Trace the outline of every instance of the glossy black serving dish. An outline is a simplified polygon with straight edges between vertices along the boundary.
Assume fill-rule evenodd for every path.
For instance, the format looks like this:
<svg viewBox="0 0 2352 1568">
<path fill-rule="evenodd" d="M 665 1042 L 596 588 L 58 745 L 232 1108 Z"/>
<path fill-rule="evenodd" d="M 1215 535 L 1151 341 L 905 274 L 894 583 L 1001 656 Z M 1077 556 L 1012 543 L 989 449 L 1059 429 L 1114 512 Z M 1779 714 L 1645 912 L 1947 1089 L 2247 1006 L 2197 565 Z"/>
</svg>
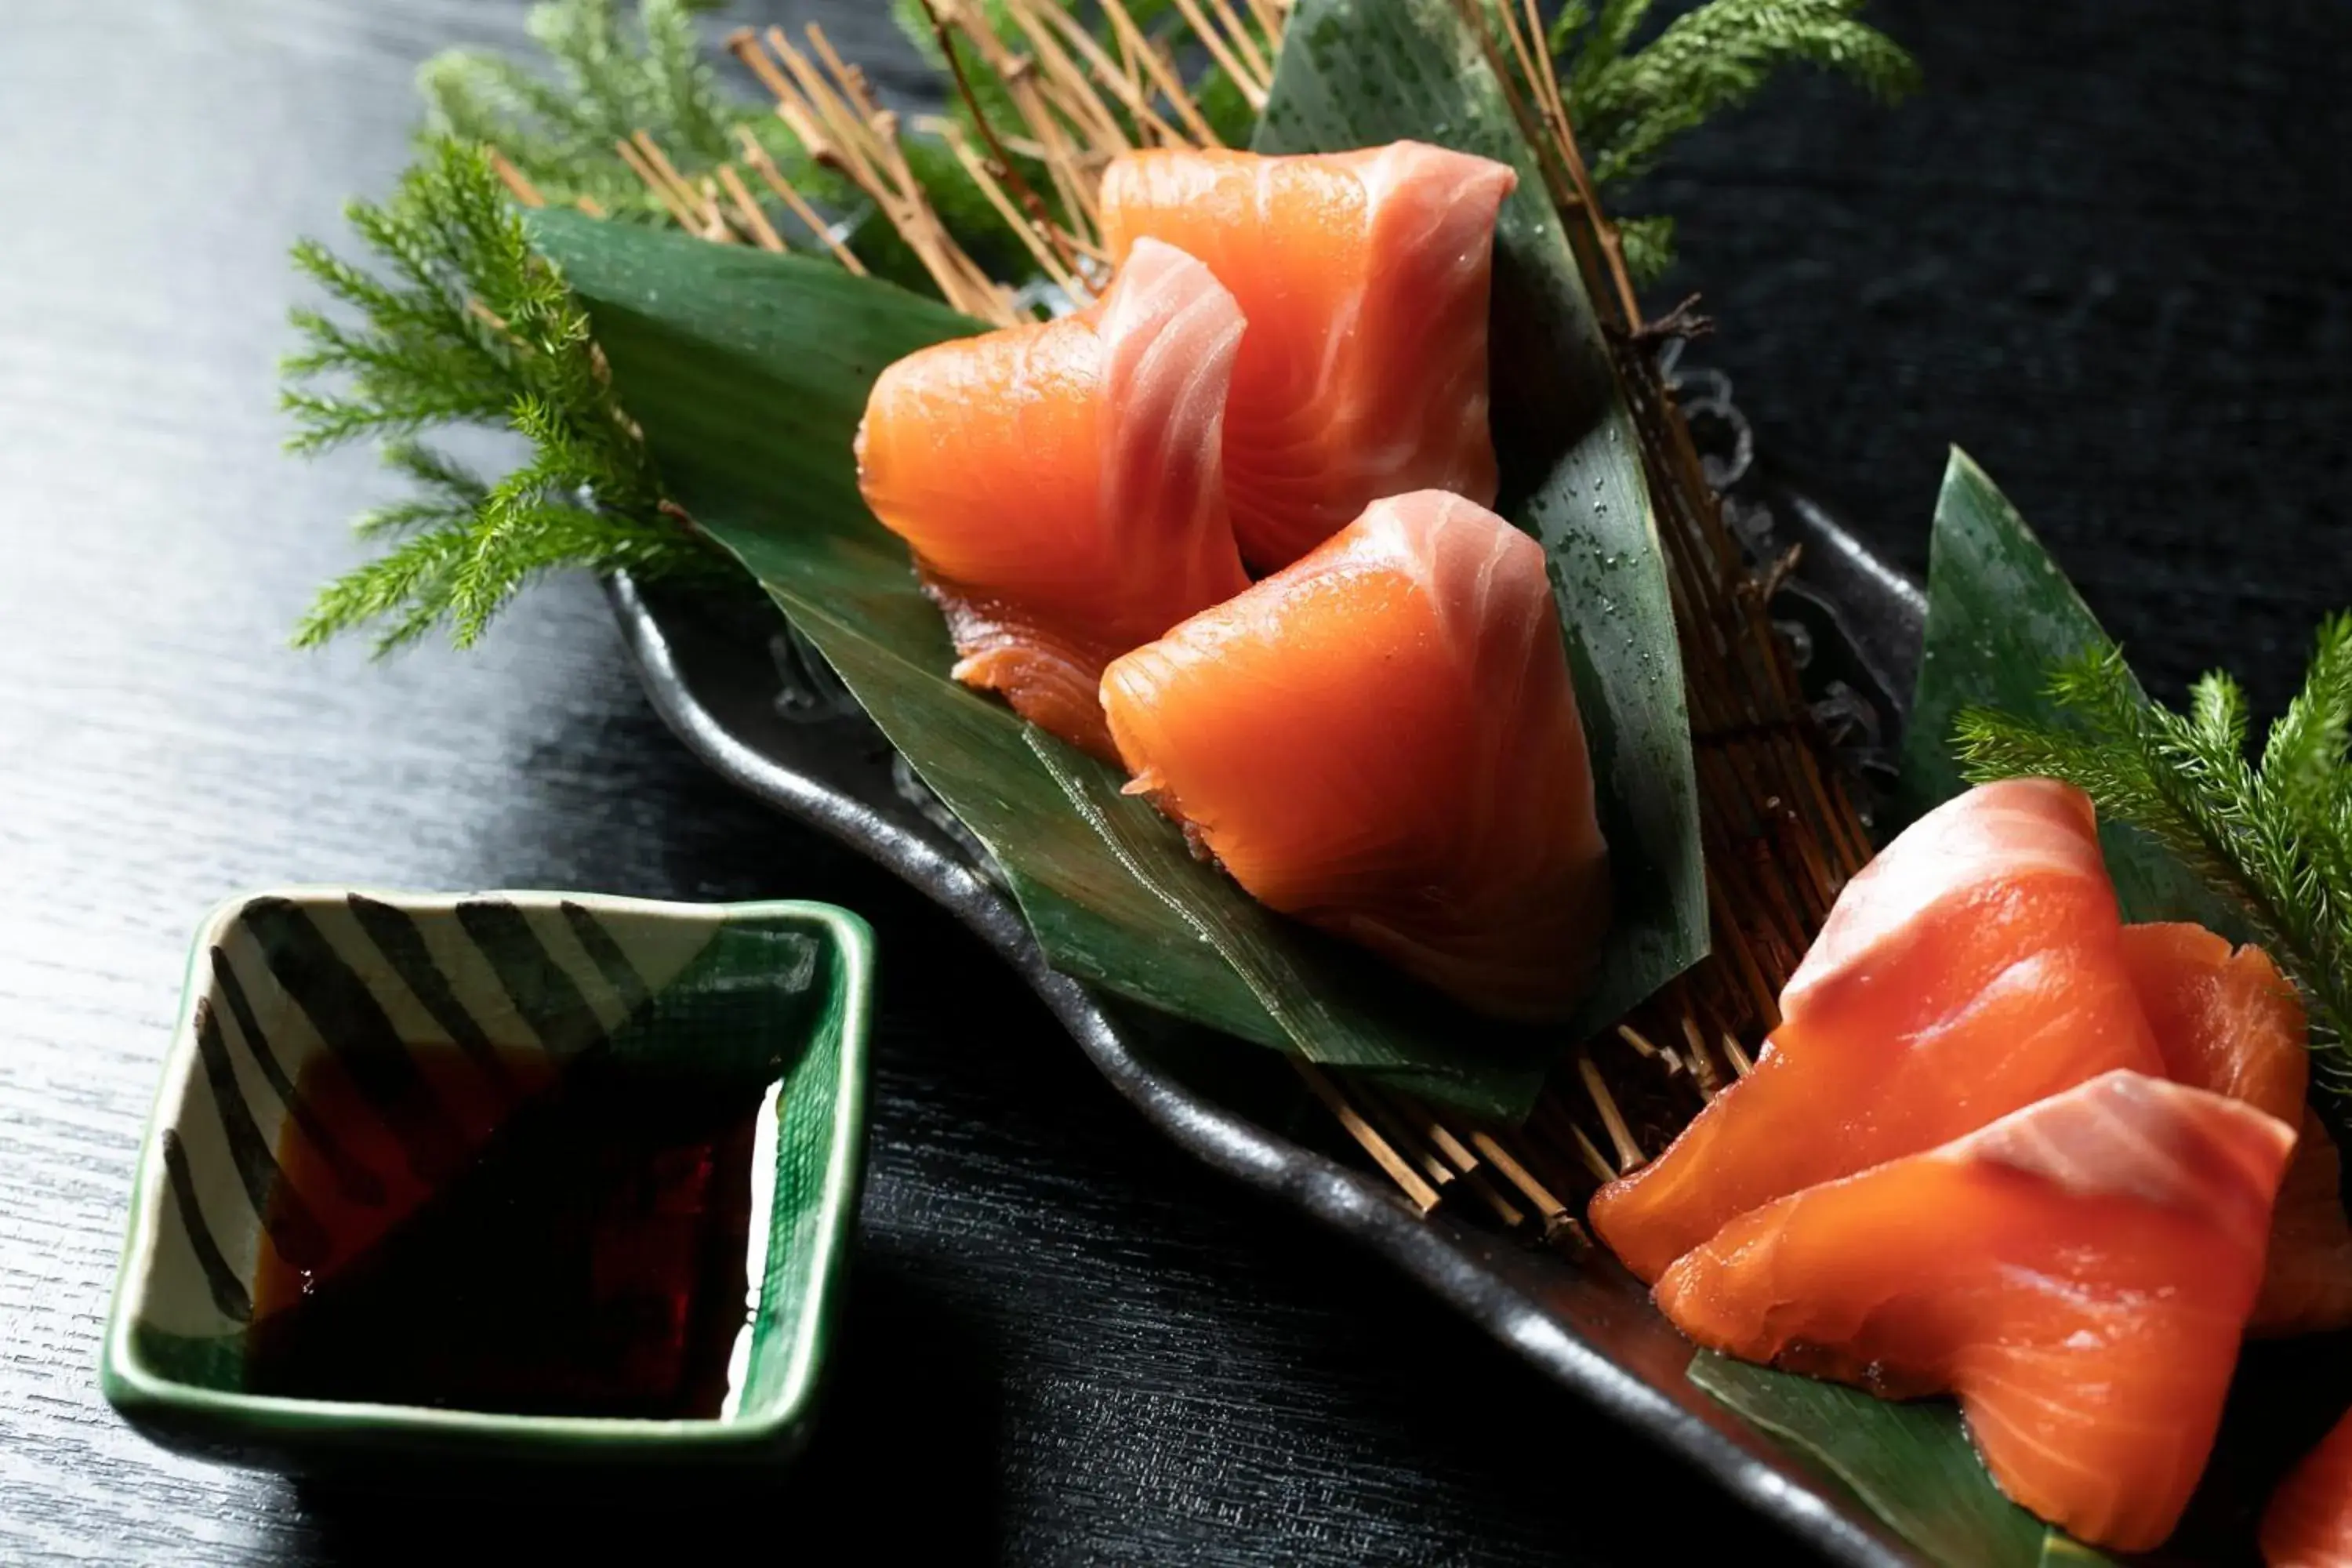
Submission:
<svg viewBox="0 0 2352 1568">
<path fill-rule="evenodd" d="M 1205 1162 L 1364 1243 L 1614 1418 L 1640 1429 L 1840 1562 L 1874 1568 L 1906 1568 L 1924 1560 L 1814 1466 L 1726 1411 L 1685 1379 L 1691 1346 L 1650 1307 L 1642 1286 L 1608 1260 L 1574 1264 L 1555 1252 L 1440 1213 L 1425 1220 L 1403 1204 L 1382 1177 L 1318 1146 L 1293 1110 L 1297 1087 L 1265 1052 L 1201 1048 L 1199 1037 L 1110 1001 L 1050 969 L 978 847 L 927 793 L 861 712 L 761 602 L 716 603 L 707 592 L 668 592 L 616 576 L 607 587 L 633 659 L 656 710 L 693 751 L 743 790 L 858 848 L 949 909 L 1015 966 L 1109 1080 L 1167 1135 Z M 1885 765 L 1916 667 L 1926 604 L 1917 586 L 1884 563 L 1800 489 L 1755 470 L 1724 389 L 1694 376 L 1684 384 L 1685 406 L 1718 438 L 1711 464 L 1743 544 L 1759 564 L 1801 551 L 1772 608 L 1794 645 L 1815 710 L 1865 784 Z"/>
</svg>

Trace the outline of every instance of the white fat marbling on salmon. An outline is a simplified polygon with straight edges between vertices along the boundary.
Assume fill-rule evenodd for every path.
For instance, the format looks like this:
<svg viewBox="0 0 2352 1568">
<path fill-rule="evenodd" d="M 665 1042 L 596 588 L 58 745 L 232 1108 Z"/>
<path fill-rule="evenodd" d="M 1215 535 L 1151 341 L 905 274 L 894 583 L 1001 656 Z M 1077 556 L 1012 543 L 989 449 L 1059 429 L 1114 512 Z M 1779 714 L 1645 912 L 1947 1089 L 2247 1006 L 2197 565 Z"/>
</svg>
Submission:
<svg viewBox="0 0 2352 1568">
<path fill-rule="evenodd" d="M 1610 888 L 1589 763 L 1542 550 L 1485 508 L 1444 491 L 1420 491 L 1379 501 L 1324 545 L 1241 595 L 1111 664 L 1102 697 L 1135 793 L 1149 794 L 1265 904 L 1364 945 L 1480 1009 L 1513 1018 L 1558 1017 L 1577 999 L 1609 915 Z"/>
<path fill-rule="evenodd" d="M 2005 1117 L 1936 1152 L 1937 1160 L 1993 1164 L 2046 1180 L 2074 1196 L 2126 1198 L 2196 1215 L 2259 1252 L 2264 1243 L 2280 1173 L 2297 1136 L 2292 1127 L 2234 1099 L 2127 1070 L 2116 1070 Z"/>
<path fill-rule="evenodd" d="M 1129 569 L 1158 574 L 1161 591 L 1202 605 L 1232 586 L 1219 551 L 1201 547 L 1230 531 L 1223 496 L 1222 443 L 1232 364 L 1245 325 L 1237 303 L 1200 262 L 1171 246 L 1147 239 L 1135 246 L 1105 299 L 1099 322 L 1108 428 L 1102 452 L 1102 498 L 1098 515 L 1113 552 L 1122 520 L 1151 513 L 1181 542 L 1171 557 L 1129 561 Z M 1172 584 L 1164 576 L 1171 567 L 1181 574 Z"/>
<path fill-rule="evenodd" d="M 1487 320 L 1494 229 L 1501 205 L 1517 182 L 1507 165 L 1423 143 L 1402 142 L 1346 153 L 1271 157 L 1225 151 L 1151 150 L 1114 159 L 1101 186 L 1107 239 L 1117 257 L 1150 236 L 1192 247 L 1237 297 L 1253 323 L 1241 346 L 1224 443 L 1225 491 L 1244 555 L 1261 569 L 1286 565 L 1339 530 L 1375 499 L 1423 489 L 1447 489 L 1485 504 L 1494 500 L 1496 470 L 1489 428 Z"/>
<path fill-rule="evenodd" d="M 1913 824 L 1848 883 L 1781 996 L 1783 1016 L 1793 1019 L 1834 985 L 1869 984 L 1874 969 L 1895 967 L 1913 944 L 1935 938 L 1937 920 L 1956 901 L 1982 890 L 1994 896 L 2011 895 L 2038 873 L 2109 887 L 2096 837 L 2094 807 L 2083 792 L 2055 780 L 2015 779 L 1980 786 L 1945 803 Z"/>
<path fill-rule="evenodd" d="M 2294 1136 L 2284 1123 L 2229 1098 L 2127 1070 L 2103 1074 L 1938 1147 L 1793 1193 L 1742 1215 L 1664 1271 L 1655 1291 L 1661 1310 L 1696 1340 L 1722 1352 L 1906 1397 L 1952 1392 L 1993 1479 L 2017 1502 L 2089 1542 L 2136 1552 L 2157 1546 L 2173 1529 L 2209 1455 L 2262 1269 L 2271 1205 Z"/>
<path fill-rule="evenodd" d="M 860 490 L 878 519 L 910 545 L 922 582 L 942 610 L 959 655 L 955 679 L 1003 695 L 1026 718 L 1098 755 L 1110 755 L 1096 689 L 1108 661 L 1248 585 L 1224 507 L 1221 451 L 1228 387 L 1244 323 L 1235 300 L 1202 263 L 1170 246 L 1143 242 L 1101 299 L 1073 316 L 937 344 L 896 362 L 877 378 L 858 437 Z"/>
</svg>

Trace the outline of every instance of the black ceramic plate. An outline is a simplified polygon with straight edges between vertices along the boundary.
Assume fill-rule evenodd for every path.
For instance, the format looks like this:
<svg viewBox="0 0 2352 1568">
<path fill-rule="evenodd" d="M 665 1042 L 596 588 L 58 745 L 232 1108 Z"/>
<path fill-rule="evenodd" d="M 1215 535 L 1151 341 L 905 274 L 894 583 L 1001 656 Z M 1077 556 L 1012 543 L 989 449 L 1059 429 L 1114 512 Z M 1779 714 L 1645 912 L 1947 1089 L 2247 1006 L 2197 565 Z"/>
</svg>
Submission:
<svg viewBox="0 0 2352 1568">
<path fill-rule="evenodd" d="M 1923 1561 L 1838 1485 L 1717 1405 L 1685 1379 L 1692 1347 L 1649 1306 L 1642 1287 L 1611 1262 L 1578 1267 L 1552 1252 L 1440 1215 L 1423 1220 L 1379 1176 L 1271 1129 L 1291 1120 L 1247 1068 L 1274 1060 L 1271 1052 L 1187 1052 L 1182 1039 L 1051 970 L 981 853 L 820 668 L 814 669 L 761 602 L 715 603 L 708 594 L 667 593 L 615 577 L 608 586 L 631 655 L 656 710 L 688 746 L 722 774 L 761 799 L 853 845 L 944 905 L 1003 954 L 1052 1009 L 1102 1072 L 1164 1133 L 1207 1163 L 1360 1239 L 1557 1379 L 1674 1450 L 1840 1562 L 1885 1568 Z M 1727 452 L 1716 462 L 1737 531 L 1759 562 L 1801 545 L 1800 563 L 1772 607 L 1795 644 L 1815 708 L 1867 781 L 1895 737 L 1919 647 L 1925 599 L 1796 488 L 1749 471 L 1745 437 L 1719 389 L 1694 377 L 1684 395 L 1696 418 L 1714 413 Z"/>
</svg>

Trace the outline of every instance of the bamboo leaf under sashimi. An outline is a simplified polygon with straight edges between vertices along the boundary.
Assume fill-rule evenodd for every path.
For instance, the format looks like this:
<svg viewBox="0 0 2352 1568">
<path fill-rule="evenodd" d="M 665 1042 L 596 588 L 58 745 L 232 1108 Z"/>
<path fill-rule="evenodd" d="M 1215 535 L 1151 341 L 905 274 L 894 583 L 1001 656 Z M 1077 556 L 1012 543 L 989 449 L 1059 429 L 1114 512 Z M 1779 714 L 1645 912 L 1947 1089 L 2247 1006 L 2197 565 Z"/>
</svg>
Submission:
<svg viewBox="0 0 2352 1568">
<path fill-rule="evenodd" d="M 1934 1562 L 1950 1568 L 2036 1568 L 2061 1563 L 2093 1568 L 2110 1560 L 2046 1525 L 2002 1495 L 1986 1472 L 1966 1435 L 1957 1408 L 1948 1401 L 1892 1402 L 1850 1387 L 1700 1352 L 1688 1371 L 1692 1383 L 1753 1424 L 1792 1442 L 1852 1489 L 1867 1506 Z"/>
<path fill-rule="evenodd" d="M 1522 175 L 1497 221 L 1490 342 L 1494 436 L 1503 477 L 1499 510 L 1545 546 L 1587 735 L 1617 885 L 1616 921 L 1570 1035 L 1603 1028 L 1707 953 L 1710 940 L 1691 736 L 1668 580 L 1634 427 L 1594 307 L 1537 163 L 1483 49 L 1451 0 L 1303 0 L 1294 13 L 1254 147 L 1267 153 L 1335 152 L 1410 137 L 1512 164 Z"/>
<path fill-rule="evenodd" d="M 643 430 L 669 494 L 759 579 L 799 631 L 816 646 L 897 748 L 998 860 L 1049 959 L 1066 973 L 1193 1022 L 1323 1063 L 1381 1073 L 1399 1089 L 1497 1117 L 1523 1114 L 1540 1081 L 1544 1045 L 1403 984 L 1378 961 L 1276 919 L 1232 883 L 1191 861 L 1179 829 L 1118 790 L 1123 779 L 1103 763 L 1040 735 L 1001 704 L 950 679 L 956 653 L 901 544 L 875 521 L 858 495 L 851 441 L 875 377 L 913 349 L 979 331 L 982 324 L 890 286 L 812 262 L 549 213 L 532 215 L 532 235 L 583 300 L 624 405 Z"/>
<path fill-rule="evenodd" d="M 2115 646 L 2063 573 L 2009 500 L 1973 460 L 1956 447 L 1950 455 L 1933 522 L 1925 649 L 1898 773 L 1897 806 L 1906 818 L 1922 813 L 1968 787 L 1951 747 L 1955 719 L 1970 708 L 1994 708 L 2025 720 L 2056 724 L 2063 716 L 2046 689 L 2050 670 L 2085 653 L 2110 650 Z M 2244 942 L 2252 935 L 2240 915 L 2154 839 L 2130 825 L 2110 820 L 2101 823 L 2101 844 L 2126 921 L 2192 921 Z"/>
<path fill-rule="evenodd" d="M 1235 898 L 1223 875 L 1199 860 L 1147 801 L 1123 792 L 1117 774 L 1034 727 L 1025 737 L 1079 813 L 1095 827 L 1139 883 L 1181 918 L 1189 932 L 1221 956 L 1286 1036 L 1320 1062 L 1381 1072 L 1391 1085 L 1444 1100 L 1460 1100 L 1468 1080 L 1484 1080 L 1500 1091 L 1534 1097 L 1542 1077 L 1544 1053 L 1536 1039 L 1488 1022 L 1467 1037 L 1456 1035 L 1458 1055 L 1442 1068 L 1408 1065 L 1423 1059 L 1417 1042 L 1427 1033 L 1461 1026 L 1453 1005 L 1340 942 L 1297 928 L 1252 898 Z"/>
</svg>

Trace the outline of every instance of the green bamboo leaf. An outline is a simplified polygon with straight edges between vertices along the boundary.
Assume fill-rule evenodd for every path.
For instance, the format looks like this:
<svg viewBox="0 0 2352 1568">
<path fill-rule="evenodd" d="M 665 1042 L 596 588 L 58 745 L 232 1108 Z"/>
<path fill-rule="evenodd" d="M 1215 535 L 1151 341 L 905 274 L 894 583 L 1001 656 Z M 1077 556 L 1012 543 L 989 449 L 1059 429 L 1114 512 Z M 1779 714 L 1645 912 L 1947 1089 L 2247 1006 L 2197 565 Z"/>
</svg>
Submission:
<svg viewBox="0 0 2352 1568">
<path fill-rule="evenodd" d="M 1473 1075 L 1522 1086 L 1530 1101 L 1540 1081 L 1541 1042 L 1485 1024 L 1464 1035 L 1459 1011 L 1434 993 L 1333 939 L 1286 921 L 1253 900 L 1234 898 L 1224 876 L 1202 862 L 1148 803 L 1122 792 L 1119 775 L 1033 727 L 1025 736 L 1072 803 L 1141 886 L 1157 898 L 1222 958 L 1289 1039 L 1326 1041 L 1352 1054 L 1316 1058 L 1395 1072 L 1391 1063 L 1419 1059 L 1423 1039 L 1453 1037 L 1455 1058 L 1437 1077 Z M 1460 1098 L 1424 1069 L 1391 1081 L 1446 1099 Z"/>
<path fill-rule="evenodd" d="M 2039 1568 L 2113 1568 L 2113 1559 L 2058 1531 L 2051 1530 L 2046 1532 L 2042 1549 Z"/>
<path fill-rule="evenodd" d="M 1897 783 L 1897 805 L 1906 818 L 1921 813 L 1967 787 L 1950 746 L 1957 717 L 1970 708 L 1993 708 L 2021 719 L 2063 727 L 2068 721 L 2046 690 L 2052 671 L 2072 659 L 2115 646 L 2042 542 L 1979 466 L 1955 447 L 1939 494 L 1932 537 L 1925 649 Z M 2102 845 L 2127 921 L 2195 921 L 2242 941 L 2250 939 L 2242 919 L 2168 851 L 2137 828 L 2112 821 L 2101 824 Z"/>
<path fill-rule="evenodd" d="M 1853 1387 L 1776 1371 L 1701 1351 L 1688 1369 L 1692 1383 L 1753 1424 L 1791 1442 L 1851 1489 L 1874 1512 L 1934 1561 L 1952 1568 L 2042 1568 L 2043 1564 L 2092 1568 L 2108 1560 L 2046 1525 L 2003 1496 L 1984 1469 L 1950 1401 L 1884 1401 Z"/>
<path fill-rule="evenodd" d="M 1269 153 L 1335 151 L 1412 138 L 1509 163 L 1521 175 L 1497 225 L 1492 320 L 1492 405 L 1506 514 L 1544 545 L 1591 753 L 1615 879 L 1617 918 L 1598 968 L 1599 981 L 1571 1026 L 1570 1034 L 1603 1028 L 1707 952 L 1709 935 L 1690 731 L 1666 571 L 1635 434 L 1597 316 L 1537 164 L 1480 46 L 1449 0 L 1303 0 L 1295 10 L 1254 146 Z"/>
<path fill-rule="evenodd" d="M 1532 1101 L 1551 1038 L 1503 1029 L 1429 995 L 1399 1003 L 1401 985 L 1376 960 L 1269 915 L 1231 882 L 1192 863 L 1175 827 L 1127 796 L 1112 769 L 1039 736 L 1005 708 L 951 681 L 952 651 L 937 608 L 921 594 L 903 545 L 870 516 L 857 492 L 851 439 L 876 375 L 914 348 L 981 330 L 980 324 L 894 287 L 813 260 L 727 247 L 547 211 L 532 215 L 532 234 L 585 303 L 623 404 L 642 427 L 668 493 L 761 582 L 924 779 L 998 858 L 1050 959 L 1066 973 L 1162 1010 L 1321 1062 L 1391 1075 L 1399 1086 L 1492 1115 L 1518 1116 Z"/>
</svg>

